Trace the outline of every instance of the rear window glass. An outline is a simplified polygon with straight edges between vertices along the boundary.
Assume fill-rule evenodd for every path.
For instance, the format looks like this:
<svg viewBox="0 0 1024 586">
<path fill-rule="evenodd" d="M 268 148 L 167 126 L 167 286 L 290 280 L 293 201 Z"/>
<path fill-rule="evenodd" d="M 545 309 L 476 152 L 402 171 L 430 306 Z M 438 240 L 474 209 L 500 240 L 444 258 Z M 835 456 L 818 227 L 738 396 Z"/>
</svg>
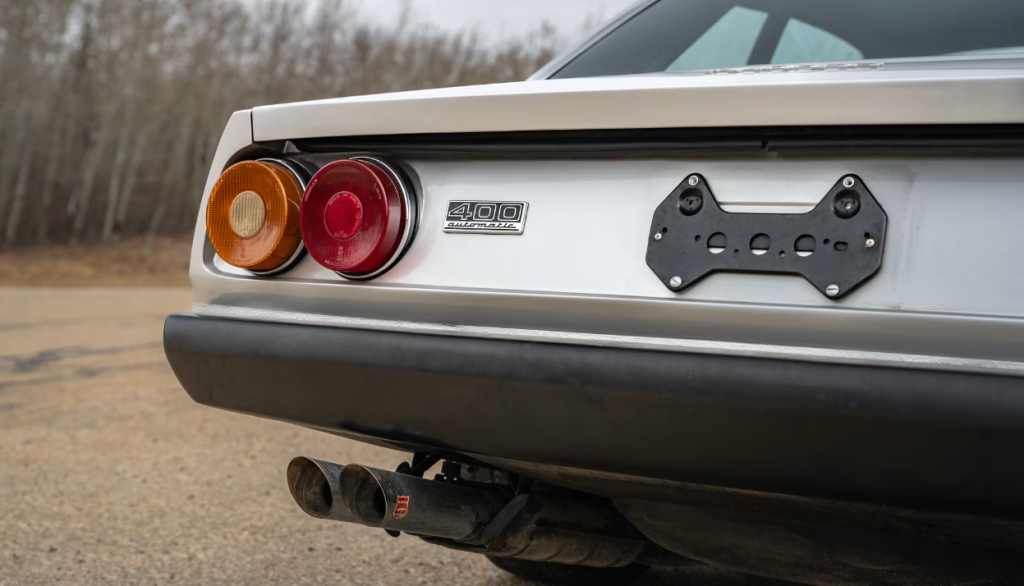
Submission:
<svg viewBox="0 0 1024 586">
<path fill-rule="evenodd" d="M 994 54 L 1024 51 L 1024 0 L 742 0 L 659 0 L 595 44 L 552 77 L 563 78 L 692 71 L 746 66 L 924 57 L 949 55 Z"/>
</svg>

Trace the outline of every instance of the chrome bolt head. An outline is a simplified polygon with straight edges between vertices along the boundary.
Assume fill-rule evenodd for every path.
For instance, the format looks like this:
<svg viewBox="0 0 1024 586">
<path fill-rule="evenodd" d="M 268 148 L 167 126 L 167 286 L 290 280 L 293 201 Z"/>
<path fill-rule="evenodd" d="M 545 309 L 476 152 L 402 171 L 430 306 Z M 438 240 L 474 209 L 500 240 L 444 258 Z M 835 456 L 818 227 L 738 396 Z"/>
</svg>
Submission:
<svg viewBox="0 0 1024 586">
<path fill-rule="evenodd" d="M 688 183 L 690 186 L 694 186 L 698 185 L 699 181 L 699 177 L 695 175 L 693 175 L 688 178 Z"/>
<path fill-rule="evenodd" d="M 678 289 L 682 286 L 683 282 L 682 278 L 678 276 L 673 276 L 669 282 L 669 286 L 673 289 Z"/>
<path fill-rule="evenodd" d="M 660 233 L 656 233 L 653 237 L 655 241 L 660 241 L 662 238 L 662 234 Z"/>
<path fill-rule="evenodd" d="M 871 249 L 869 248 L 874 248 L 877 244 L 875 239 L 868 238 L 865 242 L 865 247 Z"/>
<path fill-rule="evenodd" d="M 834 284 L 830 284 L 826 289 L 826 295 L 831 298 L 834 298 L 838 296 L 840 292 L 838 285 Z"/>
<path fill-rule="evenodd" d="M 843 179 L 843 186 L 846 188 L 850 188 L 854 187 L 855 183 L 855 179 L 852 177 L 847 177 Z"/>
</svg>

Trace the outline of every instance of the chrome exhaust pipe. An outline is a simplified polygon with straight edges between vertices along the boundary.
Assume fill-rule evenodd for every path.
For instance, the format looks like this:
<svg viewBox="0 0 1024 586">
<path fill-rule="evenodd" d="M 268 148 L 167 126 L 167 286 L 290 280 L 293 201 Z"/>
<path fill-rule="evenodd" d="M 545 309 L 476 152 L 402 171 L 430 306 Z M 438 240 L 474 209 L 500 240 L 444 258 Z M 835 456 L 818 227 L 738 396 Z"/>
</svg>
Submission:
<svg viewBox="0 0 1024 586">
<path fill-rule="evenodd" d="M 343 468 L 340 479 L 341 492 L 348 509 L 363 525 L 422 536 L 445 538 L 466 543 L 478 538 L 488 523 L 505 507 L 511 498 L 497 492 L 465 487 L 352 464 Z"/>
<path fill-rule="evenodd" d="M 359 523 L 358 519 L 346 507 L 340 487 L 340 478 L 343 467 L 332 463 L 304 457 L 296 457 L 288 464 L 287 477 L 290 493 L 302 511 L 314 518 L 344 522 Z"/>
</svg>

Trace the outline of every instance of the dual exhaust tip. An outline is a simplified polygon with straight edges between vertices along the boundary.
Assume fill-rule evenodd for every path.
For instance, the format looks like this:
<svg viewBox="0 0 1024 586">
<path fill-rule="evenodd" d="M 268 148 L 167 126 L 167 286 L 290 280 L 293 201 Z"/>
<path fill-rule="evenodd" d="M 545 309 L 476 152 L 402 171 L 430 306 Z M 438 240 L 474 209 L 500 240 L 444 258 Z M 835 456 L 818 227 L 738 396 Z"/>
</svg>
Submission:
<svg viewBox="0 0 1024 586">
<path fill-rule="evenodd" d="M 290 492 L 300 508 L 314 518 L 359 524 L 392 532 L 403 532 L 465 551 L 530 560 L 599 567 L 622 567 L 636 562 L 648 543 L 607 499 L 567 491 L 554 487 L 534 486 L 531 492 L 515 495 L 509 488 L 496 485 L 492 488 L 429 480 L 415 476 L 352 464 L 344 466 L 300 456 L 290 462 L 287 475 Z"/>
<path fill-rule="evenodd" d="M 357 522 L 357 518 L 345 506 L 340 485 L 340 478 L 344 467 L 331 463 L 298 456 L 290 462 L 287 471 L 287 476 L 290 493 L 303 512 L 312 517 L 319 519 L 347 522 Z"/>
<path fill-rule="evenodd" d="M 315 518 L 351 523 L 424 536 L 446 538 L 461 541 L 471 539 L 481 533 L 486 524 L 500 512 L 511 499 L 500 493 L 427 480 L 414 476 L 352 464 L 344 466 L 299 456 L 290 462 L 287 474 L 289 489 L 294 500 L 305 513 Z"/>
</svg>

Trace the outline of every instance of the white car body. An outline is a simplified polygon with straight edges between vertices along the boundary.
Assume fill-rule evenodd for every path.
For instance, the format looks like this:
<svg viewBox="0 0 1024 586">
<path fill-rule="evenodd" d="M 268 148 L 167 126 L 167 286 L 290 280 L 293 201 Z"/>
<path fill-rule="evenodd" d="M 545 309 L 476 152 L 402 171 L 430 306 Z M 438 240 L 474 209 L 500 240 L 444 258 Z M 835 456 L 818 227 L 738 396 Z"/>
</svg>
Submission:
<svg viewBox="0 0 1024 586">
<path fill-rule="evenodd" d="M 257 275 L 230 265 L 214 252 L 201 214 L 192 249 L 193 315 L 169 317 L 165 342 L 172 365 L 193 399 L 212 406 L 288 421 L 342 436 L 478 465 L 605 497 L 653 543 L 678 555 L 758 574 L 816 584 L 904 583 L 957 584 L 963 576 L 1002 579 L 1023 570 L 999 556 L 1023 559 L 1024 476 L 1010 465 L 1024 447 L 1024 280 L 1018 236 L 1024 212 L 1024 72 L 1020 56 L 959 57 L 737 68 L 712 72 L 556 80 L 544 78 L 651 3 L 642 4 L 526 82 L 263 106 L 231 116 L 214 158 L 201 209 L 222 173 L 235 162 L 267 157 L 286 160 L 313 173 L 332 161 L 367 154 L 401 164 L 411 177 L 419 218 L 410 246 L 390 270 L 371 280 L 349 280 L 307 256 L 275 275 Z M 676 291 L 648 265 L 654 211 L 682 181 L 700 175 L 725 213 L 804 214 L 846 178 L 859 177 L 884 211 L 887 228 L 851 246 L 884 248 L 880 270 L 851 291 L 829 296 L 800 276 L 719 271 Z M 522 235 L 454 234 L 444 230 L 449 201 L 528 202 Z M 477 543 L 443 541 L 446 546 L 485 552 Z M 729 242 L 736 254 L 748 253 L 748 242 Z M 393 518 L 411 510 L 407 496 Z M 352 516 L 334 511 L 327 518 L 350 521 Z"/>
<path fill-rule="evenodd" d="M 691 155 L 564 160 L 553 157 L 467 160 L 406 159 L 420 177 L 421 219 L 418 236 L 398 267 L 371 283 L 348 281 L 307 257 L 293 270 L 272 280 L 257 279 L 205 253 L 205 219 L 197 222 L 191 267 L 195 314 L 215 316 L 531 340 L 888 364 L 1024 374 L 1024 300 L 1005 292 L 1022 286 L 1021 277 L 997 268 L 1013 266 L 1018 251 L 956 235 L 1013 230 L 1024 204 L 1013 196 L 1024 182 L 1024 169 L 1016 157 L 844 156 L 841 161 L 796 157 L 767 159 L 758 153 L 712 158 Z M 263 107 L 233 115 L 216 154 L 203 202 L 233 155 L 255 143 L 312 138 L 407 134 L 698 127 L 923 124 L 1024 124 L 1024 69 L 927 71 L 848 71 L 709 76 L 670 76 L 543 81 L 403 93 Z M 823 297 L 800 277 L 717 274 L 679 295 L 664 288 L 643 259 L 652 210 L 686 174 L 698 170 L 707 176 L 726 212 L 807 212 L 844 172 L 870 177 L 870 186 L 890 216 L 891 233 L 881 275 L 838 303 Z M 446 202 L 459 199 L 528 200 L 532 205 L 525 235 L 514 239 L 441 233 Z M 962 217 L 963 183 L 985 182 L 986 190 L 972 194 L 972 205 L 995 212 Z M 275 308 L 224 298 L 236 295 L 284 295 Z M 470 324 L 458 316 L 470 306 L 477 310 Z M 316 312 L 304 309 L 319 298 Z"/>
</svg>

